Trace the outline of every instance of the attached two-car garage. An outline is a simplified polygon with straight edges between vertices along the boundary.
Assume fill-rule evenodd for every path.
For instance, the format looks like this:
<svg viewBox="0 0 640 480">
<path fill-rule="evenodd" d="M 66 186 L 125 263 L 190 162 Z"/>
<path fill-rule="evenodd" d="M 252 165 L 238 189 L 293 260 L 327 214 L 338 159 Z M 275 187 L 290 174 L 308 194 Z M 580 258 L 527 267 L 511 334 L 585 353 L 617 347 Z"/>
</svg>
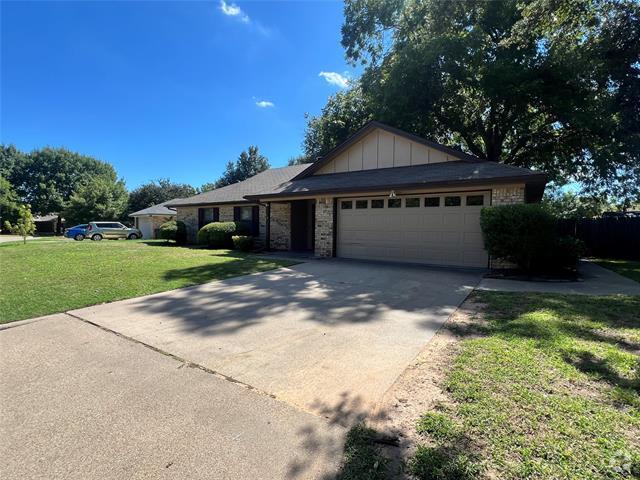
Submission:
<svg viewBox="0 0 640 480">
<path fill-rule="evenodd" d="M 439 265 L 484 268 L 488 266 L 488 255 L 484 248 L 480 225 L 480 212 L 483 206 L 490 205 L 491 191 L 467 191 L 450 193 L 371 197 L 340 198 L 337 202 L 337 256 L 346 258 L 384 260 Z"/>
</svg>

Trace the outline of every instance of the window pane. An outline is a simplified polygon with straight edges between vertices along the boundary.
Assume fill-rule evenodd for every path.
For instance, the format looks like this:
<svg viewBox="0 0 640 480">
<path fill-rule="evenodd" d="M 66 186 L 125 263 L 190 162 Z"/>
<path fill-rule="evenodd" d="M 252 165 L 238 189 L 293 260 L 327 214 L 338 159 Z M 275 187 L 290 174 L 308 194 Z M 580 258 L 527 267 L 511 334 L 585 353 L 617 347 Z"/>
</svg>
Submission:
<svg viewBox="0 0 640 480">
<path fill-rule="evenodd" d="M 352 201 L 342 201 L 341 204 L 341 209 L 352 209 Z"/>
<path fill-rule="evenodd" d="M 397 198 L 391 198 L 393 199 L 388 199 L 388 208 L 400 208 L 401 206 L 401 199 Z"/>
<path fill-rule="evenodd" d="M 466 197 L 466 205 L 469 206 L 482 206 L 484 202 L 484 195 L 470 195 Z"/>
<path fill-rule="evenodd" d="M 449 207 L 452 206 L 460 206 L 461 204 L 461 197 L 459 196 L 446 196 L 445 199 L 445 206 Z"/>
<path fill-rule="evenodd" d="M 384 208 L 384 200 L 380 199 L 374 199 L 376 200 L 371 200 L 371 208 Z"/>
<path fill-rule="evenodd" d="M 243 221 L 252 221 L 253 217 L 252 212 L 252 207 L 241 207 L 240 215 L 240 219 Z M 213 217 L 213 208 L 212 210 L 212 219 Z"/>
<path fill-rule="evenodd" d="M 420 198 L 406 198 L 405 202 L 405 206 L 408 208 L 419 207 L 420 205 Z"/>
<path fill-rule="evenodd" d="M 202 218 L 203 220 L 203 225 L 213 222 L 213 209 L 211 208 L 204 208 L 203 210 L 202 208 L 203 214 Z"/>
<path fill-rule="evenodd" d="M 364 209 L 368 208 L 368 200 L 356 200 L 355 205 L 356 209 Z"/>
<path fill-rule="evenodd" d="M 426 197 L 425 200 L 425 207 L 439 207 L 440 203 L 440 197 Z"/>
</svg>

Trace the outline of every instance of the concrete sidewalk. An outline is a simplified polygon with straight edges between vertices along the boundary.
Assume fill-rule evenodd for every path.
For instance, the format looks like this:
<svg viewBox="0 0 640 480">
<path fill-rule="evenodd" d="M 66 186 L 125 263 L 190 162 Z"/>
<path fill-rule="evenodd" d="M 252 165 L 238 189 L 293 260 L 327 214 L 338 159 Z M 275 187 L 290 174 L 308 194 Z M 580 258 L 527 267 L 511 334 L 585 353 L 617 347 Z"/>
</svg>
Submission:
<svg viewBox="0 0 640 480">
<path fill-rule="evenodd" d="M 579 268 L 582 278 L 578 281 L 539 282 L 531 281 L 488 278 L 483 278 L 477 288 L 478 290 L 520 292 L 538 292 L 568 294 L 601 295 L 614 295 L 618 294 L 629 295 L 640 295 L 640 284 L 589 261 L 581 261 Z"/>
<path fill-rule="evenodd" d="M 293 407 L 152 350 L 142 345 L 63 314 L 26 322 L 0 331 L 0 479 L 76 479 L 80 480 L 161 479 L 333 479 L 341 458 L 343 429 L 329 420 L 305 413 Z"/>
</svg>

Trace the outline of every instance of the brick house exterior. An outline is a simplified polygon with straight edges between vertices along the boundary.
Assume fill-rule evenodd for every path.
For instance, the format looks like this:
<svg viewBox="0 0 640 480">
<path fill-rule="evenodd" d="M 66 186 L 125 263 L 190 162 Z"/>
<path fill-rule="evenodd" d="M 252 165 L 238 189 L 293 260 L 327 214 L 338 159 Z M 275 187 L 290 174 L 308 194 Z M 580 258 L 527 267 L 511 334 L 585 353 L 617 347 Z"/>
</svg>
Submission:
<svg viewBox="0 0 640 480">
<path fill-rule="evenodd" d="M 267 170 L 242 182 L 169 203 L 177 212 L 177 218 L 186 224 L 189 241 L 194 241 L 204 221 L 232 221 L 249 217 L 249 210 L 253 209 L 252 221 L 257 243 L 265 249 L 307 251 L 319 257 L 344 257 L 481 268 L 502 266 L 499 261 L 489 259 L 483 245 L 479 223 L 479 212 L 483 207 L 539 201 L 546 183 L 545 173 L 486 161 L 376 122 L 370 122 L 345 142 L 314 163 Z"/>
</svg>

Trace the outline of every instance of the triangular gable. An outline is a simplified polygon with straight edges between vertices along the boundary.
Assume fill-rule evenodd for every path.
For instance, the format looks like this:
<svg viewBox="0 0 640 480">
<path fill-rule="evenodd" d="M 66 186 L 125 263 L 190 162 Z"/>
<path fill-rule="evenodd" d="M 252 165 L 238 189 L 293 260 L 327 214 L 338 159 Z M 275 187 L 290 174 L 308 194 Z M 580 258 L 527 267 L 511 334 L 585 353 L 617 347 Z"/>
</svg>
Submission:
<svg viewBox="0 0 640 480">
<path fill-rule="evenodd" d="M 371 121 L 348 139 L 318 160 L 295 178 L 303 178 L 313 175 L 318 175 L 354 171 L 396 167 L 461 160 L 474 161 L 480 161 L 480 159 L 456 150 L 375 121 Z"/>
</svg>

